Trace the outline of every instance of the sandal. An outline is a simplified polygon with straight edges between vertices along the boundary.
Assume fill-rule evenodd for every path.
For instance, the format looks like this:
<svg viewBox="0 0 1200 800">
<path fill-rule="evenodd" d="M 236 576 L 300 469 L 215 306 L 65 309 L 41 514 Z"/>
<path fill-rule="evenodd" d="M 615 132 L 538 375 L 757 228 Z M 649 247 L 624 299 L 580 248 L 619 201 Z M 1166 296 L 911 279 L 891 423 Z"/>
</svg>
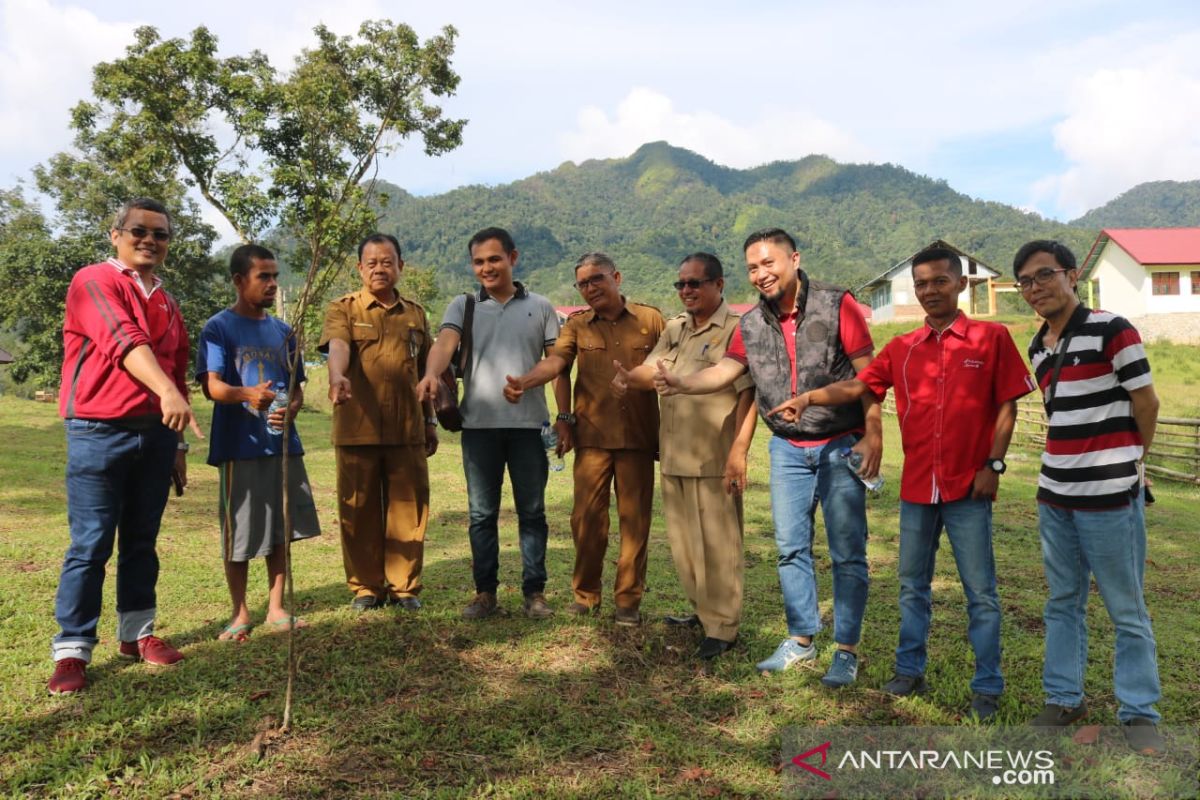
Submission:
<svg viewBox="0 0 1200 800">
<path fill-rule="evenodd" d="M 232 641 L 240 643 L 246 641 L 249 637 L 252 626 L 249 622 L 241 624 L 230 624 L 217 636 L 218 641 Z"/>
</svg>

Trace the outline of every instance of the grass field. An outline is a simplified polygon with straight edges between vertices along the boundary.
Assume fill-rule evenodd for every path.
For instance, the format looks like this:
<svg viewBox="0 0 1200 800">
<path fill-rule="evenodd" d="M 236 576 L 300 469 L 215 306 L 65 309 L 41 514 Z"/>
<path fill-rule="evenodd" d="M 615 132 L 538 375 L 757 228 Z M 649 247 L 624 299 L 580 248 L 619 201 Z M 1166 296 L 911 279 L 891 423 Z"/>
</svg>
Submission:
<svg viewBox="0 0 1200 800">
<path fill-rule="evenodd" d="M 509 616 L 480 623 L 464 623 L 458 614 L 472 594 L 464 485 L 457 437 L 445 434 L 432 464 L 433 508 L 426 552 L 424 610 L 353 615 L 348 608 L 335 522 L 333 465 L 328 416 L 315 410 L 299 418 L 325 534 L 294 548 L 297 602 L 310 627 L 300 632 L 297 708 L 291 734 L 275 736 L 283 700 L 286 636 L 258 628 L 243 645 L 214 641 L 229 612 L 219 557 L 215 471 L 204 464 L 204 447 L 192 449 L 187 495 L 169 502 L 160 539 L 159 632 L 184 649 L 188 659 L 169 671 L 122 663 L 115 654 L 112 580 L 105 586 L 105 609 L 87 691 L 71 698 L 46 696 L 54 593 L 67 536 L 63 483 L 64 442 L 54 406 L 0 397 L 0 682 L 0 795 L 70 797 L 642 797 L 772 797 L 780 794 L 780 731 L 792 725 L 957 725 L 968 707 L 972 659 L 965 638 L 964 600 L 947 547 L 938 565 L 928 678 L 934 690 L 923 698 L 897 700 L 878 690 L 890 676 L 898 623 L 896 565 L 899 450 L 893 421 L 887 420 L 885 464 L 888 486 L 869 503 L 871 584 L 858 685 L 834 695 L 817 682 L 833 649 L 828 630 L 820 634 L 821 666 L 763 679 L 752 668 L 785 634 L 774 561 L 762 428 L 755 443 L 746 524 L 746 609 L 740 644 L 705 674 L 691 658 L 695 635 L 666 629 L 658 618 L 685 609 L 659 514 L 654 514 L 644 627 L 620 630 L 606 617 L 582 622 L 560 615 L 539 624 L 521 617 L 515 523 L 509 499 L 502 517 L 501 602 Z M 1199 490 L 1159 481 L 1149 518 L 1148 600 L 1157 631 L 1165 721 L 1194 727 L 1200 724 L 1200 578 L 1196 570 Z M 995 544 L 1004 617 L 1004 668 L 1008 683 L 999 722 L 1020 724 L 1039 709 L 1044 588 L 1033 498 L 1037 453 L 1015 450 L 995 513 Z M 560 609 L 570 601 L 570 471 L 551 474 L 548 489 L 550 602 Z M 1113 633 L 1098 597 L 1092 597 L 1088 691 L 1093 723 L 1116 724 L 1111 685 Z M 1118 763 L 1114 795 L 1145 797 L 1160 779 L 1154 761 L 1128 755 Z M 823 617 L 830 620 L 830 578 L 822 531 L 816 547 Z M 251 569 L 251 589 L 260 619 L 266 596 L 260 563 Z M 1164 398 L 1195 392 L 1159 379 Z"/>
</svg>

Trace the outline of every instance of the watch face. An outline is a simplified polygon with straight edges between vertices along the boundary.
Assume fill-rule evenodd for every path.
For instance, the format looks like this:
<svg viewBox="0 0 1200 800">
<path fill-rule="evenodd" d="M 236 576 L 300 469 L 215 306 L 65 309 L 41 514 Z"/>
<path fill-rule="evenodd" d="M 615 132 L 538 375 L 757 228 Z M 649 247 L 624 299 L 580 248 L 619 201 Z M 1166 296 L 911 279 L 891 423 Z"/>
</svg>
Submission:
<svg viewBox="0 0 1200 800">
<path fill-rule="evenodd" d="M 1006 465 L 1004 461 L 999 459 L 995 459 L 990 462 L 990 466 L 992 470 L 1000 474 L 1004 473 L 1006 469 Z"/>
</svg>

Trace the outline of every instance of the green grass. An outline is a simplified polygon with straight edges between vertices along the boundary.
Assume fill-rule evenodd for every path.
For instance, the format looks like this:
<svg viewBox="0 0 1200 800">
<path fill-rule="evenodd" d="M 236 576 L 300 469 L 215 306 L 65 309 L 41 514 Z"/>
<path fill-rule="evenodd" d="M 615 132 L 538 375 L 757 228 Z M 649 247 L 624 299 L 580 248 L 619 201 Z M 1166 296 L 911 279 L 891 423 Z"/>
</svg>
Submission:
<svg viewBox="0 0 1200 800">
<path fill-rule="evenodd" d="M 412 615 L 386 610 L 358 616 L 349 612 L 335 524 L 333 458 L 325 413 L 304 413 L 299 422 L 325 534 L 294 548 L 297 603 L 311 627 L 300 632 L 297 706 L 291 734 L 273 735 L 283 703 L 286 636 L 258 628 L 245 645 L 214 642 L 229 613 L 219 556 L 215 470 L 205 465 L 203 446 L 191 451 L 189 492 L 169 503 L 160 540 L 159 631 L 188 654 L 178 669 L 122 664 L 115 654 L 112 580 L 105 586 L 105 610 L 87 692 L 53 699 L 45 694 L 58 570 L 67 540 L 63 483 L 64 443 L 54 406 L 0 397 L 0 676 L 0 794 L 63 797 L 455 797 L 778 796 L 781 729 L 794 725 L 956 725 L 967 710 L 972 660 L 965 639 L 964 599 L 946 547 L 936 575 L 928 696 L 897 701 L 877 689 L 889 678 L 898 625 L 896 577 L 899 448 L 893 420 L 887 420 L 885 466 L 889 486 L 869 504 L 871 584 L 858 685 L 834 695 L 817 682 L 831 653 L 828 629 L 820 635 L 821 666 L 763 679 L 752 668 L 785 634 L 774 562 L 762 428 L 755 444 L 746 519 L 746 609 L 740 644 L 706 675 L 691 658 L 695 636 L 664 628 L 656 618 L 685 608 L 657 510 L 652 532 L 644 627 L 619 630 L 609 619 L 532 622 L 520 616 L 519 556 L 510 499 L 502 516 L 501 602 L 511 616 L 472 625 L 458 618 L 471 593 L 464 484 L 457 436 L 445 435 L 431 466 L 435 498 L 426 551 L 424 609 Z M 1167 722 L 1200 725 L 1200 642 L 1197 488 L 1160 482 L 1151 512 L 1147 596 L 1156 625 Z M 1039 709 L 1043 586 L 1033 493 L 1038 454 L 1015 449 L 995 513 L 995 544 L 1004 616 L 1004 670 L 1009 684 L 999 713 L 1002 723 L 1019 724 Z M 560 609 L 571 601 L 570 471 L 551 474 L 548 490 L 550 602 Z M 1097 596 L 1088 608 L 1092 634 L 1087 683 L 1093 722 L 1115 724 L 1111 679 L 1113 632 Z M 1155 762 L 1128 756 L 1120 762 L 1125 796 L 1142 796 L 1157 779 Z M 822 614 L 829 624 L 831 597 L 827 550 L 819 531 L 816 546 Z M 251 586 L 260 619 L 266 594 L 263 567 L 251 569 Z"/>
</svg>

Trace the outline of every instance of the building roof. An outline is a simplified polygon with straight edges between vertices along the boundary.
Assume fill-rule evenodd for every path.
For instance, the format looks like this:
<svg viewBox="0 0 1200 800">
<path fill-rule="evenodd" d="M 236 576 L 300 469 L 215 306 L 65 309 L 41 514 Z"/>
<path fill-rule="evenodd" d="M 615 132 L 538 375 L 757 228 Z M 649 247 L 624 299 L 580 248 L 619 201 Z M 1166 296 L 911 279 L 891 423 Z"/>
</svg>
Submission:
<svg viewBox="0 0 1200 800">
<path fill-rule="evenodd" d="M 1185 228 L 1135 228 L 1129 229 L 1113 228 L 1101 230 L 1083 264 L 1083 279 L 1089 278 L 1108 242 L 1113 241 L 1142 266 L 1155 265 L 1200 264 L 1200 227 Z"/>
<path fill-rule="evenodd" d="M 12 355 L 2 348 L 0 348 L 0 364 L 9 363 L 15 361 Z"/>
<path fill-rule="evenodd" d="M 978 269 L 974 274 L 975 278 L 981 275 L 994 278 L 1000 274 L 977 258 L 965 252 L 944 240 L 938 239 L 928 244 L 853 291 L 856 296 L 860 295 L 863 291 L 888 281 L 899 271 L 906 269 L 916 255 L 926 249 L 937 246 L 946 248 L 964 258 L 970 263 L 974 263 Z"/>
</svg>

